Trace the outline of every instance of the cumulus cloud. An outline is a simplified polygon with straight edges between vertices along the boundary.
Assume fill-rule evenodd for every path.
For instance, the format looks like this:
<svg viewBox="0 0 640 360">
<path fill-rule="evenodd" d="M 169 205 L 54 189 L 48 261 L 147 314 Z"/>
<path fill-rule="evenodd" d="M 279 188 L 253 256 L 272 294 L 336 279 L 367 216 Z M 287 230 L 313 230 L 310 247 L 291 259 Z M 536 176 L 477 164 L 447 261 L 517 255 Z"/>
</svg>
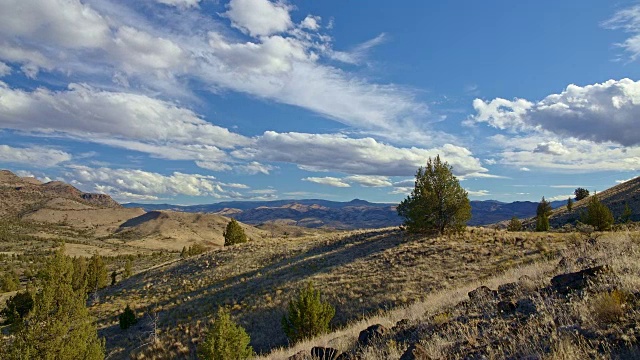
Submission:
<svg viewBox="0 0 640 360">
<path fill-rule="evenodd" d="M 279 133 L 273 131 L 268 131 L 258 138 L 253 148 L 231 152 L 237 158 L 291 163 L 310 171 L 334 171 L 354 175 L 403 176 L 410 176 L 414 175 L 418 167 L 425 165 L 428 158 L 439 154 L 443 160 L 452 165 L 454 173 L 459 176 L 472 177 L 485 175 L 488 170 L 481 166 L 480 161 L 466 148 L 448 144 L 438 148 L 426 149 L 413 147 L 409 148 L 401 148 L 379 142 L 372 138 L 350 138 L 340 134 Z"/>
<path fill-rule="evenodd" d="M 591 141 L 572 138 L 566 138 L 560 139 L 549 133 L 533 133 L 512 137 L 501 135 L 492 136 L 489 140 L 492 145 L 500 149 L 496 154 L 499 158 L 498 163 L 518 167 L 542 169 L 563 172 L 620 171 L 635 171 L 640 168 L 640 147 L 625 147 L 615 143 L 596 143 Z M 560 144 L 565 151 L 561 156 L 552 153 L 536 151 L 542 143 L 547 143 L 551 141 Z"/>
<path fill-rule="evenodd" d="M 533 152 L 539 153 L 543 153 L 553 155 L 565 155 L 570 153 L 561 143 L 553 141 L 548 142 L 544 142 L 537 145 Z"/>
<path fill-rule="evenodd" d="M 345 181 L 356 183 L 362 186 L 367 187 L 388 187 L 393 185 L 389 178 L 385 176 L 376 176 L 368 175 L 370 176 L 362 175 L 353 175 L 344 178 Z"/>
<path fill-rule="evenodd" d="M 17 148 L 6 145 L 0 145 L 0 162 L 18 164 L 34 167 L 52 167 L 71 160 L 72 159 L 72 155 L 62 150 L 38 146 Z"/>
<path fill-rule="evenodd" d="M 247 33 L 252 36 L 264 36 L 283 32 L 292 27 L 292 22 L 289 13 L 289 7 L 282 2 L 272 2 L 268 0 L 230 0 L 227 12 L 223 14 L 231 20 L 233 26 Z"/>
<path fill-rule="evenodd" d="M 29 131 L 45 135 L 63 134 L 76 137 L 84 141 L 91 141 L 117 147 L 144 152 L 160 157 L 176 160 L 194 160 L 211 161 L 223 159 L 227 155 L 219 148 L 233 148 L 238 145 L 249 144 L 251 140 L 243 136 L 209 123 L 190 110 L 179 107 L 171 103 L 136 94 L 101 91 L 85 85 L 71 84 L 66 91 L 52 91 L 40 88 L 30 92 L 10 88 L 0 81 L 0 128 Z"/>
<path fill-rule="evenodd" d="M 584 86 L 570 85 L 561 93 L 550 95 L 536 103 L 521 99 L 513 100 L 495 99 L 489 102 L 477 99 L 472 103 L 478 114 L 472 119 L 476 122 L 486 122 L 492 126 L 501 129 L 523 130 L 544 129 L 563 136 L 569 136 L 601 143 L 608 142 L 616 142 L 625 146 L 640 145 L 640 129 L 637 125 L 637 120 L 640 115 L 640 82 L 622 78 L 622 80 L 610 80 L 603 83 Z"/>
<path fill-rule="evenodd" d="M 164 195 L 173 196 L 177 195 L 222 197 L 225 192 L 213 176 L 209 176 L 197 174 L 187 174 L 176 172 L 168 176 L 157 173 L 134 169 L 93 168 L 79 165 L 68 165 L 64 175 L 69 181 L 73 180 L 86 187 L 92 187 L 97 191 L 102 191 L 130 197 L 132 193 L 138 196 L 155 196 Z"/>
<path fill-rule="evenodd" d="M 335 187 L 339 187 L 343 188 L 350 187 L 350 185 L 342 180 L 342 179 L 334 177 L 308 177 L 301 180 L 311 182 Z"/>
</svg>

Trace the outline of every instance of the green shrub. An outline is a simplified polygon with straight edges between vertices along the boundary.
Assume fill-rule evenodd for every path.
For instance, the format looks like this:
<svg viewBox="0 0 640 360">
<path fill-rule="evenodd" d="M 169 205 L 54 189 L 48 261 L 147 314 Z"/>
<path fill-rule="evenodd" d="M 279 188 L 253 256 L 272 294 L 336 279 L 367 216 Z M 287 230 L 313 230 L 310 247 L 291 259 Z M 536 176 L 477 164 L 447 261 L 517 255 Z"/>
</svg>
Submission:
<svg viewBox="0 0 640 360">
<path fill-rule="evenodd" d="M 582 214 L 582 218 L 583 222 L 592 226 L 599 231 L 603 231 L 610 230 L 611 226 L 614 222 L 614 218 L 612 213 L 608 207 L 600 202 L 596 193 L 589 200 L 586 212 Z"/>
<path fill-rule="evenodd" d="M 25 292 L 20 292 L 13 296 L 9 298 L 6 302 L 6 308 L 1 311 L 0 314 L 6 318 L 5 324 L 9 325 L 16 324 L 21 320 L 25 318 L 29 312 L 33 309 L 33 298 L 30 292 L 24 291 Z"/>
<path fill-rule="evenodd" d="M 252 347 L 249 345 L 250 341 L 250 337 L 242 327 L 236 324 L 231 320 L 229 312 L 223 308 L 219 308 L 213 324 L 206 334 L 204 340 L 198 347 L 198 358 L 205 360 L 238 360 L 251 358 L 254 354 Z"/>
<path fill-rule="evenodd" d="M 124 330 L 136 324 L 137 322 L 134 311 L 131 309 L 129 305 L 128 304 L 122 314 L 119 315 L 119 322 L 120 328 Z"/>
<path fill-rule="evenodd" d="M 3 292 L 9 292 L 18 290 L 19 286 L 19 279 L 16 273 L 12 271 L 4 274 L 1 280 L 2 281 L 1 286 L 2 293 Z"/>
<path fill-rule="evenodd" d="M 314 289 L 313 285 L 310 281 L 304 290 L 302 290 L 297 298 L 292 299 L 289 303 L 287 315 L 283 316 L 281 323 L 284 331 L 292 343 L 295 343 L 325 333 L 329 331 L 329 324 L 335 313 L 335 309 L 328 303 L 321 302 L 320 291 Z"/>
<path fill-rule="evenodd" d="M 235 219 L 231 219 L 231 221 L 227 224 L 226 229 L 223 234 L 225 241 L 225 246 L 248 242 L 247 241 L 247 237 L 242 228 L 239 224 Z"/>
<path fill-rule="evenodd" d="M 508 231 L 516 232 L 517 231 L 521 231 L 522 229 L 522 224 L 520 220 L 515 216 L 513 216 L 508 225 L 507 228 Z"/>
</svg>

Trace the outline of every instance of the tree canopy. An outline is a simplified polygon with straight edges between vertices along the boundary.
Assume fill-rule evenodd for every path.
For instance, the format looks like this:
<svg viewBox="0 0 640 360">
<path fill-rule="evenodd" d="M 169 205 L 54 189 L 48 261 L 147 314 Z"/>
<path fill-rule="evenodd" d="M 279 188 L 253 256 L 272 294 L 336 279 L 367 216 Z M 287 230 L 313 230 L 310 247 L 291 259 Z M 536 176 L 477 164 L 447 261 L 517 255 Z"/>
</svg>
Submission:
<svg viewBox="0 0 640 360">
<path fill-rule="evenodd" d="M 235 219 L 231 219 L 231 221 L 227 224 L 226 229 L 223 234 L 225 241 L 225 246 L 237 244 L 247 242 L 247 237 L 243 229 L 240 225 Z"/>
<path fill-rule="evenodd" d="M 590 196 L 590 194 L 589 190 L 582 188 L 576 188 L 574 192 L 575 198 L 576 196 L 576 201 L 579 201 L 585 198 Z"/>
<path fill-rule="evenodd" d="M 415 176 L 416 178 L 414 188 L 409 196 L 399 204 L 397 211 L 400 216 L 404 218 L 404 225 L 409 232 L 420 233 L 438 232 L 442 234 L 448 231 L 463 231 L 467 222 L 471 217 L 471 208 L 467 193 L 461 186 L 457 178 L 453 175 L 451 166 L 446 162 L 442 162 L 439 155 L 433 159 L 429 158 L 425 167 L 420 167 Z"/>
<path fill-rule="evenodd" d="M 597 194 L 594 194 L 589 200 L 587 207 L 586 213 L 583 214 L 583 222 L 594 227 L 597 231 L 605 231 L 611 229 L 611 226 L 614 222 L 614 218 L 612 213 L 608 207 L 599 200 Z"/>
<path fill-rule="evenodd" d="M 548 218 L 552 213 L 552 208 L 550 202 L 545 200 L 547 199 L 543 196 L 537 208 L 536 215 L 536 231 L 548 231 L 550 228 L 549 220 Z"/>
</svg>

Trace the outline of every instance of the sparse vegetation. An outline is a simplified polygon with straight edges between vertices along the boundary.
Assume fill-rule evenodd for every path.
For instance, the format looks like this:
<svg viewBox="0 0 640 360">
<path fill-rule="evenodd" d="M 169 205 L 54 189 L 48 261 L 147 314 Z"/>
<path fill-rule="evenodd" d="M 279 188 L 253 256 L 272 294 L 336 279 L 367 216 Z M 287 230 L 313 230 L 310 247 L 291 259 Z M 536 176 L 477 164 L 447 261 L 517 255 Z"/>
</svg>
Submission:
<svg viewBox="0 0 640 360">
<path fill-rule="evenodd" d="M 335 313 L 335 309 L 328 303 L 322 301 L 320 291 L 315 289 L 310 281 L 305 288 L 300 293 L 297 298 L 292 299 L 289 303 L 287 315 L 283 316 L 282 323 L 283 330 L 291 342 L 294 343 L 325 333 L 329 331 L 329 324 Z"/>
<path fill-rule="evenodd" d="M 231 219 L 227 225 L 223 235 L 224 235 L 224 245 L 228 246 L 247 242 L 248 239 L 243 229 L 235 219 Z"/>
<path fill-rule="evenodd" d="M 582 220 L 583 223 L 593 226 L 596 230 L 601 231 L 605 231 L 610 229 L 614 222 L 613 214 L 606 205 L 605 205 L 598 199 L 598 195 L 594 194 L 589 200 L 586 212 L 583 213 Z"/>
<path fill-rule="evenodd" d="M 42 273 L 42 282 L 39 290 L 34 297 L 33 310 L 29 313 L 11 341 L 5 347 L 2 352 L 2 358 L 7 359 L 104 359 L 104 341 L 98 338 L 95 326 L 85 306 L 86 294 L 81 291 L 74 291 L 72 283 L 73 279 L 73 265 L 71 259 L 64 255 L 62 249 L 50 257 Z"/>
<path fill-rule="evenodd" d="M 513 216 L 509 223 L 507 227 L 507 230 L 513 232 L 521 231 L 522 229 L 522 222 L 515 216 Z"/>
<path fill-rule="evenodd" d="M 123 312 L 119 315 L 119 323 L 120 329 L 125 330 L 129 328 L 137 323 L 137 320 L 134 312 L 129 305 L 127 305 Z"/>
<path fill-rule="evenodd" d="M 417 172 L 414 188 L 409 196 L 398 205 L 397 209 L 398 213 L 404 220 L 404 225 L 410 233 L 426 233 L 435 232 L 443 235 L 446 231 L 460 232 L 464 230 L 467 222 L 471 217 L 471 208 L 467 192 L 461 187 L 457 178 L 453 175 L 451 166 L 446 162 L 442 162 L 439 155 L 433 159 L 429 158 L 425 168 L 421 167 Z"/>
<path fill-rule="evenodd" d="M 537 208 L 536 215 L 536 231 L 540 232 L 549 231 L 550 227 L 549 219 L 549 215 L 553 212 L 551 207 L 550 202 L 546 201 L 543 195 L 542 199 Z"/>
<path fill-rule="evenodd" d="M 250 337 L 242 327 L 233 322 L 228 311 L 221 307 L 218 310 L 213 324 L 206 334 L 202 343 L 198 348 L 198 355 L 200 359 L 207 360 L 241 360 L 248 359 L 254 356 L 253 348 L 249 345 Z"/>
</svg>

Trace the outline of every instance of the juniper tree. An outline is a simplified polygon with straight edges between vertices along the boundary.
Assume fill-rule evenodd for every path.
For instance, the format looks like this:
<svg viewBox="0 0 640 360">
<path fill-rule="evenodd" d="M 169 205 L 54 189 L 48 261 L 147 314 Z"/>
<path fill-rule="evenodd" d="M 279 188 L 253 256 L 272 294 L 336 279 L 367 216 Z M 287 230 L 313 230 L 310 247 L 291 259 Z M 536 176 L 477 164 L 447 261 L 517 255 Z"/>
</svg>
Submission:
<svg viewBox="0 0 640 360">
<path fill-rule="evenodd" d="M 223 308 L 219 308 L 213 324 L 207 332 L 203 341 L 198 348 L 198 358 L 205 360 L 241 360 L 251 358 L 254 354 L 252 347 L 249 345 L 250 341 L 250 337 L 242 327 L 233 322 L 228 311 Z"/>
<path fill-rule="evenodd" d="M 600 202 L 600 201 L 596 193 L 589 200 L 587 207 L 586 213 L 583 214 L 583 222 L 594 227 L 597 231 L 604 231 L 609 230 L 614 222 L 613 214 L 607 206 Z"/>
<path fill-rule="evenodd" d="M 8 360 L 19 359 L 48 359 L 67 360 L 84 359 L 88 360 L 99 359 L 104 359 L 104 340 L 98 338 L 96 327 L 86 307 L 86 294 L 83 290 L 77 291 L 73 289 L 73 264 L 70 258 L 64 255 L 64 249 L 60 249 L 49 259 L 41 274 L 40 290 L 35 295 L 33 301 L 33 308 L 27 316 L 11 341 L 6 343 L 1 357 Z"/>
<path fill-rule="evenodd" d="M 329 323 L 335 314 L 335 310 L 329 303 L 321 301 L 321 295 L 319 290 L 314 289 L 313 283 L 309 282 L 306 287 L 300 293 L 297 298 L 292 299 L 289 303 L 287 315 L 283 316 L 281 323 L 284 331 L 290 341 L 294 343 L 325 333 L 329 331 Z"/>
<path fill-rule="evenodd" d="M 132 259 L 128 257 L 125 263 L 124 270 L 122 276 L 123 279 L 129 278 L 132 274 Z"/>
<path fill-rule="evenodd" d="M 507 230 L 512 232 L 521 231 L 522 229 L 522 224 L 520 220 L 514 215 L 510 221 L 507 227 Z"/>
<path fill-rule="evenodd" d="M 573 201 L 571 197 L 570 196 L 567 200 L 567 209 L 570 213 L 572 211 L 573 207 Z"/>
<path fill-rule="evenodd" d="M 247 242 L 247 237 L 243 229 L 235 219 L 231 219 L 231 221 L 227 225 L 225 230 L 223 234 L 225 241 L 224 245 L 227 246 Z"/>
<path fill-rule="evenodd" d="M 461 187 L 457 178 L 453 175 L 451 166 L 446 162 L 442 162 L 439 155 L 433 159 L 429 158 L 425 167 L 420 167 L 416 173 L 414 188 L 409 196 L 398 205 L 397 212 L 404 220 L 404 225 L 409 232 L 418 233 L 438 232 L 442 234 L 448 231 L 463 231 L 467 222 L 471 217 L 471 207 L 467 192 Z"/>
<path fill-rule="evenodd" d="M 623 223 L 629 223 L 633 214 L 632 210 L 629 206 L 628 203 L 625 203 L 625 207 L 622 214 L 620 218 L 620 222 Z"/>
<path fill-rule="evenodd" d="M 90 292 L 95 291 L 108 285 L 108 273 L 104 262 L 101 256 L 96 253 L 91 257 L 88 265 L 87 276 L 87 291 Z"/>
<path fill-rule="evenodd" d="M 589 190 L 582 188 L 576 188 L 574 192 L 574 194 L 577 202 L 585 198 L 589 197 L 590 194 Z"/>
<path fill-rule="evenodd" d="M 550 228 L 549 220 L 549 216 L 553 212 L 549 201 L 548 203 L 545 199 L 543 195 L 542 199 L 537 208 L 536 215 L 536 231 L 548 231 Z"/>
</svg>

